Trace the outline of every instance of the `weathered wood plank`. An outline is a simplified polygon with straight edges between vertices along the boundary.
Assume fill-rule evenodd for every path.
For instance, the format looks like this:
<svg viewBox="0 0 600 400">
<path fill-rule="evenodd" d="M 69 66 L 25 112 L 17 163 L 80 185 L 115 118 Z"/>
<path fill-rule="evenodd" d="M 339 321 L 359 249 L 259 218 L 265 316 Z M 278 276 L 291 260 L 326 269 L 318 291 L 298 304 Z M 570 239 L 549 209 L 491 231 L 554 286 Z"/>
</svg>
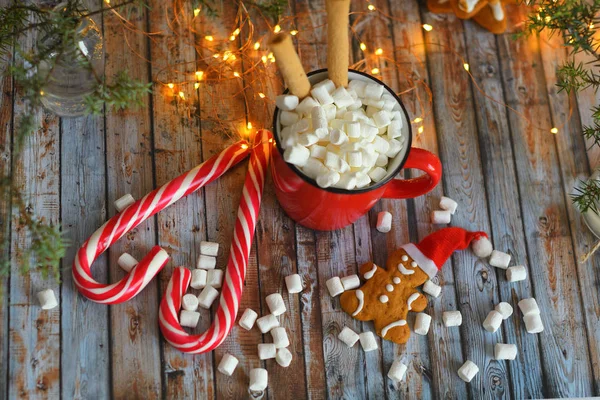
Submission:
<svg viewBox="0 0 600 400">
<path fill-rule="evenodd" d="M 160 344 L 157 320 L 158 296 L 157 283 L 151 283 L 133 299 L 123 304 L 111 306 L 110 314 L 112 382 L 112 393 L 115 398 L 137 398 L 150 399 L 159 397 L 161 393 L 161 378 Z M 113 204 L 114 200 L 130 192 L 134 198 L 140 198 L 155 187 L 151 153 L 152 131 L 148 98 L 144 98 L 144 107 L 134 110 L 106 112 L 106 154 L 109 217 L 116 213 Z M 118 72 L 127 69 L 133 79 L 149 80 L 148 65 L 138 55 L 148 55 L 148 42 L 146 37 L 122 28 L 117 18 L 104 18 L 105 48 L 107 56 L 105 71 L 109 80 Z M 124 277 L 124 271 L 116 264 L 121 252 L 129 252 L 139 261 L 156 242 L 155 218 L 143 223 L 110 248 L 109 281 L 113 282 Z M 146 10 L 136 8 L 129 17 L 133 25 L 143 30 L 147 29 Z"/>
<path fill-rule="evenodd" d="M 525 116 L 533 125 L 517 115 L 509 114 L 518 181 L 521 197 L 527 245 L 531 265 L 535 266 L 531 271 L 531 279 L 535 295 L 541 310 L 545 329 L 539 336 L 542 353 L 544 377 L 544 397 L 586 396 L 591 390 L 592 375 L 586 346 L 581 345 L 588 342 L 585 330 L 572 327 L 583 326 L 582 309 L 579 298 L 573 252 L 563 187 L 555 178 L 560 175 L 559 162 L 554 141 L 549 136 L 551 119 L 538 40 L 534 37 L 516 40 L 507 35 L 499 38 L 498 43 L 502 75 L 507 102 Z M 507 13 L 509 24 L 523 19 L 525 10 L 518 7 L 515 12 Z"/>
</svg>

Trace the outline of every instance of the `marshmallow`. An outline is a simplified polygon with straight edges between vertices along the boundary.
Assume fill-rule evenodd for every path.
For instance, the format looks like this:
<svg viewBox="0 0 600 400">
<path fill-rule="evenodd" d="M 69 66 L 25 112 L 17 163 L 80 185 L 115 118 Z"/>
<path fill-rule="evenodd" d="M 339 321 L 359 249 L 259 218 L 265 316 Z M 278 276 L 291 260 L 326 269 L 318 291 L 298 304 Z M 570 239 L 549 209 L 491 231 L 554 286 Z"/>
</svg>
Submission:
<svg viewBox="0 0 600 400">
<path fill-rule="evenodd" d="M 124 253 L 119 256 L 117 263 L 124 271 L 129 272 L 138 264 L 138 261 L 128 253 Z"/>
<path fill-rule="evenodd" d="M 315 130 L 322 128 L 327 128 L 328 126 L 328 121 L 326 117 L 325 110 L 320 106 L 316 106 L 311 110 L 312 124 L 312 128 Z"/>
<path fill-rule="evenodd" d="M 311 93 L 312 97 L 318 101 L 321 105 L 326 105 L 331 104 L 335 101 L 334 100 L 332 96 L 325 86 L 321 85 L 323 86 L 314 86 L 310 93 Z"/>
<path fill-rule="evenodd" d="M 207 279 L 206 284 L 211 286 L 216 289 L 221 288 L 224 274 L 222 270 L 216 269 L 212 270 L 207 271 Z"/>
<path fill-rule="evenodd" d="M 335 145 L 341 145 L 347 142 L 348 141 L 348 137 L 344 131 L 335 128 L 330 130 L 329 134 L 330 140 L 330 142 Z"/>
<path fill-rule="evenodd" d="M 315 179 L 319 176 L 328 173 L 329 169 L 325 167 L 322 162 L 317 159 L 311 157 L 307 160 L 306 164 L 302 167 L 302 171 L 309 177 Z"/>
<path fill-rule="evenodd" d="M 58 304 L 54 291 L 51 289 L 45 289 L 45 290 L 38 292 L 37 295 L 38 300 L 42 309 L 47 310 L 55 308 Z"/>
<path fill-rule="evenodd" d="M 352 173 L 343 173 L 345 174 L 341 174 L 340 180 L 338 182 L 335 186 L 336 187 L 348 190 L 351 190 L 355 188 L 357 183 L 356 179 Z"/>
<path fill-rule="evenodd" d="M 389 142 L 381 136 L 375 136 L 374 141 L 373 139 L 374 150 L 378 153 L 382 154 L 386 154 L 389 151 L 390 147 Z"/>
<path fill-rule="evenodd" d="M 367 114 L 371 116 L 383 109 L 385 102 L 384 100 L 368 99 L 364 99 L 363 102 L 368 105 L 367 110 Z"/>
<path fill-rule="evenodd" d="M 250 370 L 249 376 L 250 378 L 249 390 L 252 392 L 260 392 L 264 391 L 267 387 L 268 383 L 268 373 L 266 369 L 260 368 L 255 368 Z"/>
<path fill-rule="evenodd" d="M 218 243 L 206 241 L 201 241 L 200 246 L 200 253 L 204 255 L 216 257 L 218 255 L 219 245 Z"/>
<path fill-rule="evenodd" d="M 361 150 L 362 154 L 363 165 L 362 163 L 363 172 L 370 173 L 376 162 L 378 157 L 378 155 L 375 151 L 368 148 Z M 375 176 L 380 176 L 381 180 L 386 175 L 387 171 L 381 168 L 383 174 L 379 175 L 376 172 Z"/>
<path fill-rule="evenodd" d="M 458 203 L 452 199 L 448 197 L 442 196 L 439 205 L 441 209 L 448 211 L 452 214 L 454 215 L 458 206 Z"/>
<path fill-rule="evenodd" d="M 375 83 L 367 83 L 364 89 L 364 97 L 371 99 L 379 100 L 381 97 L 383 93 L 383 89 L 384 89 L 382 85 Z"/>
<path fill-rule="evenodd" d="M 364 332 L 360 334 L 359 335 L 359 339 L 362 347 L 365 352 L 373 351 L 374 350 L 378 349 L 378 345 L 375 337 L 373 333 L 371 332 Z"/>
<path fill-rule="evenodd" d="M 284 160 L 291 164 L 296 165 L 301 167 L 305 165 L 308 160 L 310 156 L 310 151 L 305 147 L 298 144 L 292 146 L 285 149 L 284 154 Z"/>
<path fill-rule="evenodd" d="M 328 79 L 325 80 L 320 82 L 314 85 L 313 88 L 324 87 L 325 87 L 328 93 L 332 93 L 335 89 L 335 84 L 332 80 Z"/>
<path fill-rule="evenodd" d="M 347 153 L 347 160 L 350 167 L 361 167 L 362 165 L 362 152 L 358 151 L 354 151 L 356 152 L 351 152 Z"/>
<path fill-rule="evenodd" d="M 323 110 L 325 111 L 326 119 L 329 121 L 335 119 L 336 114 L 337 110 L 336 106 L 333 104 L 329 104 L 331 105 L 326 105 L 322 106 Z"/>
<path fill-rule="evenodd" d="M 344 288 L 342 284 L 341 279 L 338 277 L 333 277 L 326 281 L 326 286 L 329 292 L 330 296 L 335 297 L 339 295 L 344 292 Z"/>
<path fill-rule="evenodd" d="M 493 248 L 492 244 L 487 237 L 483 236 L 478 239 L 474 240 L 471 245 L 473 252 L 478 258 L 484 258 L 488 257 L 492 254 Z"/>
<path fill-rule="evenodd" d="M 379 167 L 383 167 L 387 166 L 388 162 L 389 161 L 387 156 L 383 154 L 379 154 L 376 161 L 375 165 Z"/>
<path fill-rule="evenodd" d="M 276 360 L 277 364 L 284 368 L 289 366 L 291 364 L 292 358 L 292 353 L 286 348 L 281 348 L 277 350 L 276 356 Z"/>
<path fill-rule="evenodd" d="M 540 314 L 540 310 L 535 299 L 533 298 L 526 298 L 528 299 L 523 299 L 518 302 L 518 305 L 520 309 L 524 316 L 535 314 L 539 315 Z"/>
<path fill-rule="evenodd" d="M 279 326 L 279 322 L 275 316 L 271 314 L 268 314 L 256 320 L 256 323 L 260 331 L 264 334 L 268 332 L 274 328 Z"/>
<path fill-rule="evenodd" d="M 199 303 L 197 296 L 187 293 L 189 294 L 185 294 L 182 298 L 182 307 L 184 310 L 191 311 L 195 311 L 198 309 Z"/>
<path fill-rule="evenodd" d="M 371 182 L 371 180 L 369 176 L 365 173 L 360 172 L 356 172 L 354 175 L 356 179 L 356 187 L 358 188 L 362 188 L 368 186 Z"/>
<path fill-rule="evenodd" d="M 448 211 L 434 210 L 436 211 L 432 211 L 431 216 L 431 223 L 434 224 L 449 224 L 451 220 L 451 213 Z"/>
<path fill-rule="evenodd" d="M 239 362 L 237 358 L 226 352 L 223 356 L 218 366 L 218 371 L 224 375 L 231 376 L 235 370 Z"/>
<path fill-rule="evenodd" d="M 190 286 L 195 289 L 201 289 L 205 287 L 206 286 L 207 278 L 207 271 L 202 269 L 195 269 L 191 271 L 192 273 L 191 281 Z"/>
<path fill-rule="evenodd" d="M 513 308 L 509 303 L 505 302 L 501 302 L 495 306 L 494 310 L 498 312 L 502 315 L 503 320 L 505 320 L 509 318 L 513 313 Z"/>
<path fill-rule="evenodd" d="M 284 327 L 275 327 L 277 328 L 273 328 L 270 332 L 272 336 L 273 340 L 273 343 L 277 349 L 288 347 L 290 343 L 288 337 L 288 336 Z"/>
<path fill-rule="evenodd" d="M 444 313 L 443 311 L 442 319 L 445 326 L 448 327 L 460 326 L 462 323 L 462 315 L 460 311 L 445 311 Z"/>
<path fill-rule="evenodd" d="M 253 327 L 258 315 L 255 311 L 249 308 L 247 308 L 242 315 L 238 323 L 242 328 L 249 331 Z"/>
<path fill-rule="evenodd" d="M 345 292 L 346 291 L 360 287 L 360 278 L 355 274 L 349 276 L 343 277 L 341 278 L 341 282 Z"/>
<path fill-rule="evenodd" d="M 290 131 L 297 133 L 302 133 L 308 131 L 310 127 L 310 123 L 308 119 L 301 119 L 290 127 Z"/>
<path fill-rule="evenodd" d="M 275 358 L 277 350 L 275 344 L 271 343 L 260 343 L 262 344 L 258 344 L 258 355 L 260 360 L 265 360 Z"/>
<path fill-rule="evenodd" d="M 441 287 L 430 280 L 427 280 L 423 286 L 423 291 L 428 294 L 436 298 L 441 294 Z"/>
<path fill-rule="evenodd" d="M 347 107 L 353 104 L 354 100 L 347 90 L 343 86 L 339 86 L 331 95 L 334 102 L 338 108 L 342 108 Z"/>
<path fill-rule="evenodd" d="M 388 126 L 387 133 L 388 140 L 389 139 L 394 139 L 402 136 L 402 120 L 400 119 L 393 119 Z"/>
<path fill-rule="evenodd" d="M 266 302 L 269 309 L 272 315 L 278 316 L 286 312 L 286 307 L 281 294 L 277 293 L 273 293 L 266 297 Z"/>
<path fill-rule="evenodd" d="M 544 329 L 543 323 L 539 314 L 531 314 L 524 316 L 524 318 L 525 325 L 527 332 L 533 334 L 542 332 Z"/>
<path fill-rule="evenodd" d="M 361 132 L 361 137 L 362 137 L 369 141 L 373 140 L 374 138 L 378 133 L 378 128 L 368 123 L 362 121 L 360 122 Z"/>
<path fill-rule="evenodd" d="M 404 364 L 398 359 L 393 362 L 387 375 L 389 378 L 395 382 L 400 382 L 403 378 L 407 370 L 407 366 Z"/>
<path fill-rule="evenodd" d="M 344 115 L 347 111 L 347 107 L 343 107 L 339 108 L 340 107 L 336 108 L 336 118 L 339 119 L 343 118 Z"/>
<path fill-rule="evenodd" d="M 355 121 L 353 122 L 346 122 L 345 126 L 346 132 L 346 133 L 350 139 L 351 138 L 356 139 L 360 137 L 360 123 Z"/>
<path fill-rule="evenodd" d="M 468 360 L 459 368 L 458 373 L 459 377 L 464 381 L 468 383 L 472 380 L 475 375 L 479 372 L 479 369 L 476 364 L 469 360 Z"/>
<path fill-rule="evenodd" d="M 182 327 L 187 327 L 194 328 L 197 326 L 200 316 L 198 312 L 186 310 L 181 310 L 180 315 L 179 322 Z"/>
<path fill-rule="evenodd" d="M 284 111 L 291 111 L 295 109 L 298 105 L 299 103 L 299 99 L 297 96 L 293 95 L 280 95 L 276 97 L 275 103 L 278 108 Z"/>
<path fill-rule="evenodd" d="M 117 212 L 121 212 L 122 211 L 126 208 L 135 203 L 135 201 L 134 197 L 130 194 L 127 194 L 114 201 L 114 205 Z"/>
<path fill-rule="evenodd" d="M 289 294 L 300 293 L 303 289 L 302 280 L 299 274 L 293 274 L 285 277 L 285 281 L 287 289 Z"/>
<path fill-rule="evenodd" d="M 515 282 L 525 280 L 527 276 L 527 271 L 525 267 L 526 266 L 512 266 L 514 267 L 509 267 L 506 271 L 506 279 L 510 282 Z"/>
<path fill-rule="evenodd" d="M 326 188 L 334 185 L 339 181 L 341 176 L 338 172 L 334 171 L 330 171 L 322 175 L 317 176 L 316 181 L 319 186 L 323 188 Z"/>
<path fill-rule="evenodd" d="M 504 269 L 507 269 L 511 259 L 511 255 L 510 255 L 506 253 L 495 250 L 493 250 L 490 257 L 489 262 L 490 265 L 496 267 Z"/>
<path fill-rule="evenodd" d="M 425 335 L 428 333 L 430 326 L 432 318 L 428 314 L 422 313 L 417 313 L 416 320 L 415 318 L 414 331 L 415 333 L 421 335 Z"/>
<path fill-rule="evenodd" d="M 349 347 L 353 347 L 358 340 L 359 340 L 359 335 L 356 333 L 351 329 L 346 326 L 345 326 L 342 330 L 338 335 L 338 339 L 339 339 L 343 342 Z"/>
<path fill-rule="evenodd" d="M 517 346 L 514 344 L 507 344 L 497 343 L 494 348 L 494 354 L 496 360 L 514 360 L 517 355 Z"/>
<path fill-rule="evenodd" d="M 284 126 L 289 126 L 294 124 L 298 121 L 300 117 L 299 116 L 296 112 L 288 111 L 281 111 L 279 121 L 280 119 L 280 123 Z"/>
<path fill-rule="evenodd" d="M 364 97 L 364 90 L 367 84 L 367 82 L 359 80 L 351 80 L 349 83 L 348 87 L 356 92 L 359 97 Z"/>
<path fill-rule="evenodd" d="M 376 228 L 379 232 L 384 233 L 390 232 L 392 223 L 392 216 L 391 212 L 383 211 L 378 213 Z"/>
<path fill-rule="evenodd" d="M 319 142 L 319 138 L 316 134 L 310 133 L 304 133 L 300 135 L 298 135 L 298 144 L 299 144 L 306 147 L 310 146 Z"/>
<path fill-rule="evenodd" d="M 199 306 L 205 309 L 210 309 L 210 308 L 215 299 L 216 300 L 219 295 L 219 293 L 216 289 L 211 286 L 207 285 L 202 291 L 198 297 Z"/>
<path fill-rule="evenodd" d="M 373 119 L 377 128 L 381 128 L 386 127 L 391 123 L 391 120 L 388 115 L 387 111 L 383 110 L 373 114 Z"/>
<path fill-rule="evenodd" d="M 216 265 L 216 257 L 201 254 L 198 258 L 197 264 L 197 268 L 199 269 L 203 269 L 207 270 L 211 269 L 215 269 Z"/>
<path fill-rule="evenodd" d="M 483 323 L 483 326 L 485 330 L 492 333 L 496 332 L 502 323 L 503 319 L 503 315 L 499 312 L 495 310 L 491 310 L 488 314 L 486 318 Z"/>
<path fill-rule="evenodd" d="M 296 108 L 295 111 L 300 114 L 308 115 L 311 111 L 313 107 L 318 106 L 319 106 L 319 103 L 311 97 L 307 96 L 302 100 Z"/>
</svg>

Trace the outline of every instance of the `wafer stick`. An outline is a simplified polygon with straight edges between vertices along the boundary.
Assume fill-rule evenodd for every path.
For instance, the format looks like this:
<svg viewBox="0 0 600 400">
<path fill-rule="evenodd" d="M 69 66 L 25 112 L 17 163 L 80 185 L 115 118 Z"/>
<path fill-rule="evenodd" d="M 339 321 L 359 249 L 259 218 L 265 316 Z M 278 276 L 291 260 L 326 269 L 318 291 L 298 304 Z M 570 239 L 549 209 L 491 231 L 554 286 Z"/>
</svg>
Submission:
<svg viewBox="0 0 600 400">
<path fill-rule="evenodd" d="M 348 86 L 349 51 L 349 38 L 348 34 L 349 26 L 349 12 L 350 0 L 327 0 L 326 5 L 328 28 L 327 65 L 329 77 L 337 86 Z"/>
<path fill-rule="evenodd" d="M 298 96 L 300 98 L 304 98 L 309 94 L 311 86 L 297 53 L 296 53 L 290 34 L 280 33 L 271 37 L 268 44 L 275 57 L 277 65 L 291 94 Z"/>
</svg>

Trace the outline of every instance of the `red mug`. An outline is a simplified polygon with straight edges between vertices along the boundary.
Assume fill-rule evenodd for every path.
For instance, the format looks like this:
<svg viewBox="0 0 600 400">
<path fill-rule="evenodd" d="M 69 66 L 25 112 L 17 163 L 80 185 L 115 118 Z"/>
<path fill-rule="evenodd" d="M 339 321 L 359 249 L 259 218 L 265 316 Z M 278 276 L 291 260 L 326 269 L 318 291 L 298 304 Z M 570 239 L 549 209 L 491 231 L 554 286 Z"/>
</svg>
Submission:
<svg viewBox="0 0 600 400">
<path fill-rule="evenodd" d="M 386 91 L 396 99 L 403 112 L 403 130 L 404 148 L 388 163 L 388 174 L 384 179 L 361 189 L 349 190 L 331 187 L 325 188 L 319 187 L 314 179 L 307 177 L 295 166 L 284 161 L 280 135 L 279 109 L 275 108 L 273 126 L 277 150 L 273 152 L 273 157 L 270 166 L 277 198 L 283 209 L 294 221 L 308 228 L 325 231 L 338 229 L 350 225 L 370 210 L 380 198 L 404 199 L 417 197 L 431 191 L 440 182 L 442 171 L 441 162 L 437 156 L 423 149 L 411 148 L 412 132 L 408 114 L 402 102 L 389 87 L 374 77 L 355 70 L 349 70 L 349 80 L 357 79 L 383 85 Z M 402 168 L 418 169 L 426 173 L 414 179 L 394 179 Z M 326 68 L 307 74 L 312 85 L 324 80 L 328 77 Z"/>
</svg>

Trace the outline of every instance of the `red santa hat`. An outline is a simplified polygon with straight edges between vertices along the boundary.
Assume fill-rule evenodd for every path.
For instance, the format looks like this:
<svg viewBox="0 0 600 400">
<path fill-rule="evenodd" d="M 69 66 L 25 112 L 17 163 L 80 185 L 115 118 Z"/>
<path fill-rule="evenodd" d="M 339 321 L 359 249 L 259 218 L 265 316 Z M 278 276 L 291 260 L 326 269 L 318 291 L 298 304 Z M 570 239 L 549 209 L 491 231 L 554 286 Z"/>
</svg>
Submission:
<svg viewBox="0 0 600 400">
<path fill-rule="evenodd" d="M 452 254 L 455 250 L 465 250 L 471 243 L 475 255 L 481 258 L 489 256 L 492 251 L 492 246 L 485 232 L 471 232 L 459 227 L 448 227 L 437 231 L 429 235 L 416 245 L 411 243 L 401 246 L 427 275 L 433 278 Z"/>
</svg>

